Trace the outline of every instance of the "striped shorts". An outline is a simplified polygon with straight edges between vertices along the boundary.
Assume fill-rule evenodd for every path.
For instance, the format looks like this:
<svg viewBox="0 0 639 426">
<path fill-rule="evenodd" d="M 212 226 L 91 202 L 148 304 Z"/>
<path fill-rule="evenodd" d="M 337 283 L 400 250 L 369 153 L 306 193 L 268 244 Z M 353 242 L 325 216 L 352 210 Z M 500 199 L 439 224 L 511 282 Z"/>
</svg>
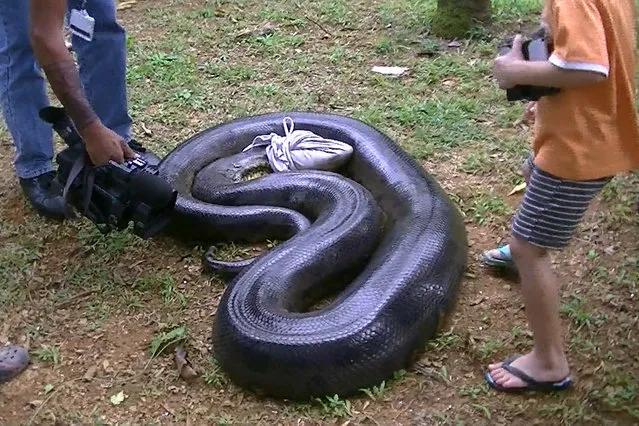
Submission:
<svg viewBox="0 0 639 426">
<path fill-rule="evenodd" d="M 561 179 L 543 171 L 534 165 L 532 157 L 528 158 L 526 166 L 530 171 L 530 177 L 523 201 L 513 221 L 512 228 L 512 234 L 534 245 L 550 249 L 560 249 L 566 247 L 594 197 L 598 194 L 611 179 L 610 177 L 587 181 L 574 181 Z"/>
</svg>

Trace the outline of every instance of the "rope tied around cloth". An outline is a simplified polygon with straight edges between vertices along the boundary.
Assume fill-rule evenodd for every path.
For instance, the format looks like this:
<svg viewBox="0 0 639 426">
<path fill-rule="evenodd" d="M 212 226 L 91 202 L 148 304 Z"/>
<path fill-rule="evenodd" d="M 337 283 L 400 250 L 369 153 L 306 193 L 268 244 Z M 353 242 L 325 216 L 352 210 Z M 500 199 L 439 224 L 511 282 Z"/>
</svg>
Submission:
<svg viewBox="0 0 639 426">
<path fill-rule="evenodd" d="M 336 170 L 347 162 L 353 152 L 352 146 L 344 142 L 322 137 L 310 131 L 304 130 L 294 130 L 295 124 L 292 118 L 286 116 L 283 120 L 284 137 L 275 133 L 257 136 L 251 144 L 245 148 L 243 152 L 260 147 L 266 147 L 266 152 L 271 168 L 278 172 L 312 169 L 321 170 Z"/>
</svg>

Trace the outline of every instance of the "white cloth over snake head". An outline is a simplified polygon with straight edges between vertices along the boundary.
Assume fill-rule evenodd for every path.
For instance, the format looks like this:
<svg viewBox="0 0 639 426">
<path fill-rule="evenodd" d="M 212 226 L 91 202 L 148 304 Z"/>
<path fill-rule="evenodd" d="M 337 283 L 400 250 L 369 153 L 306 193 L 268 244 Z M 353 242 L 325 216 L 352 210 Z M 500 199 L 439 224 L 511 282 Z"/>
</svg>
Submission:
<svg viewBox="0 0 639 426">
<path fill-rule="evenodd" d="M 294 122 L 290 117 L 286 117 L 283 121 L 285 136 L 281 136 L 275 133 L 268 135 L 257 136 L 254 140 L 244 151 L 259 147 L 266 146 L 266 152 L 271 168 L 276 172 L 312 169 L 333 171 L 345 164 L 349 159 L 353 152 L 352 146 L 346 143 L 321 137 L 312 132 L 303 130 L 294 130 Z"/>
</svg>

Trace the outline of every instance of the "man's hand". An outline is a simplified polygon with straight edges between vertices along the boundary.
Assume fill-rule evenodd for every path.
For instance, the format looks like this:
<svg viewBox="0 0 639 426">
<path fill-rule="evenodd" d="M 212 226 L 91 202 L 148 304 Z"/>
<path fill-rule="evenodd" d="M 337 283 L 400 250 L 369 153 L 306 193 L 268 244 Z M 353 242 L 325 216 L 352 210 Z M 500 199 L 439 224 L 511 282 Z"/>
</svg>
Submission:
<svg viewBox="0 0 639 426">
<path fill-rule="evenodd" d="M 86 150 L 94 166 L 101 166 L 106 164 L 111 160 L 121 164 L 125 160 L 132 159 L 136 157 L 133 151 L 124 140 L 120 136 L 97 121 L 95 121 L 84 128 L 81 132 L 81 136 L 85 142 Z"/>
<path fill-rule="evenodd" d="M 517 81 L 516 66 L 520 63 L 525 61 L 522 51 L 523 38 L 520 34 L 514 38 L 511 50 L 506 54 L 496 58 L 493 68 L 493 74 L 501 89 L 510 89 L 519 84 Z"/>
</svg>

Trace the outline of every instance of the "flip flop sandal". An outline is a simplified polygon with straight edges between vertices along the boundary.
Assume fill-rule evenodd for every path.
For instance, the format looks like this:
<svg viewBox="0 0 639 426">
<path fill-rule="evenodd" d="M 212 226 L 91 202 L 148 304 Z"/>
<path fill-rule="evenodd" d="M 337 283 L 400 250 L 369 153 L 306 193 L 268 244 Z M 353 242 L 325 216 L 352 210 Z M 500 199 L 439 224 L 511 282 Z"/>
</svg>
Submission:
<svg viewBox="0 0 639 426">
<path fill-rule="evenodd" d="M 0 383 L 5 383 L 10 381 L 26 369 L 29 362 L 29 356 L 28 351 L 21 347 L 10 345 L 0 348 Z"/>
<path fill-rule="evenodd" d="M 531 391 L 544 392 L 552 392 L 565 390 L 571 387 L 573 382 L 569 375 L 558 381 L 538 381 L 517 368 L 512 366 L 511 363 L 521 356 L 519 355 L 515 355 L 504 360 L 501 367 L 512 375 L 522 380 L 527 385 L 523 387 L 514 387 L 510 388 L 504 387 L 496 383 L 488 370 L 485 374 L 485 379 L 492 388 L 498 391 L 509 393 L 518 393 Z"/>
<path fill-rule="evenodd" d="M 512 258 L 509 245 L 505 245 L 496 249 L 500 253 L 501 257 L 495 257 L 490 255 L 491 250 L 485 252 L 481 254 L 480 259 L 481 261 L 490 266 L 501 267 L 503 268 L 514 269 L 516 268 L 515 264 Z"/>
</svg>

